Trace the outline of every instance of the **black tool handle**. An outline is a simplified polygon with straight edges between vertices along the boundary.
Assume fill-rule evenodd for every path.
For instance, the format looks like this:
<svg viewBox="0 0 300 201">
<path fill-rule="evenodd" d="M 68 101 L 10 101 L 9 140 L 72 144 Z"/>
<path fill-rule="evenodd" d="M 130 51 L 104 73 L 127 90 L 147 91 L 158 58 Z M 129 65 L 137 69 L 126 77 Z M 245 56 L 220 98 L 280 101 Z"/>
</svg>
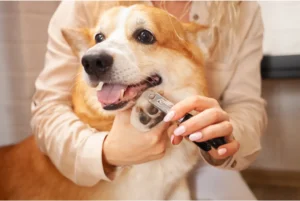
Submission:
<svg viewBox="0 0 300 201">
<path fill-rule="evenodd" d="M 211 150 L 211 147 L 214 147 L 216 149 L 220 146 L 224 144 L 226 144 L 225 138 L 223 137 L 217 137 L 219 138 L 215 138 L 211 140 L 209 140 L 205 142 L 194 142 L 198 147 L 205 151 L 206 151 L 206 152 Z M 192 115 L 188 113 L 189 114 L 187 114 L 180 120 L 180 124 L 181 123 L 191 118 L 192 117 L 194 116 Z"/>
</svg>

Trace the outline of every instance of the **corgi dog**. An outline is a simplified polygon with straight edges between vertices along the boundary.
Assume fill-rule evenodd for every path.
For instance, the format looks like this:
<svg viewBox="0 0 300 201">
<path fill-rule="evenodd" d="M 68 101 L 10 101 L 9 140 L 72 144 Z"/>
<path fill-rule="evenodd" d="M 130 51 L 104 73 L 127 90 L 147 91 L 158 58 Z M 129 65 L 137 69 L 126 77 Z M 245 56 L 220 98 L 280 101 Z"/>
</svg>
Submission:
<svg viewBox="0 0 300 201">
<path fill-rule="evenodd" d="M 196 44 L 197 33 L 207 28 L 196 23 L 183 23 L 165 11 L 151 6 L 137 4 L 128 7 L 118 6 L 107 10 L 98 21 L 98 26 L 92 29 L 81 27 L 63 29 L 62 34 L 76 55 L 81 59 L 82 65 L 77 68 L 79 72 L 73 92 L 73 103 L 74 111 L 83 122 L 100 131 L 110 131 L 115 113 L 122 110 L 131 110 L 131 124 L 138 130 L 147 131 L 154 127 L 162 121 L 163 115 L 159 111 L 151 112 L 151 104 L 140 97 L 143 92 L 150 89 L 159 93 L 175 103 L 193 95 L 207 96 L 203 54 Z M 199 149 L 193 142 L 186 140 L 176 146 L 169 144 L 163 158 L 149 162 L 125 168 L 112 182 L 100 181 L 95 186 L 89 187 L 78 186 L 66 178 L 56 169 L 47 156 L 43 155 L 38 148 L 32 136 L 18 144 L 0 149 L 1 162 L 0 167 L 0 199 L 121 199 L 125 200 L 142 199 L 153 199 L 157 200 L 174 199 L 186 200 L 191 199 L 186 179 L 189 172 L 200 158 Z M 146 123 L 140 116 L 148 117 Z"/>
</svg>

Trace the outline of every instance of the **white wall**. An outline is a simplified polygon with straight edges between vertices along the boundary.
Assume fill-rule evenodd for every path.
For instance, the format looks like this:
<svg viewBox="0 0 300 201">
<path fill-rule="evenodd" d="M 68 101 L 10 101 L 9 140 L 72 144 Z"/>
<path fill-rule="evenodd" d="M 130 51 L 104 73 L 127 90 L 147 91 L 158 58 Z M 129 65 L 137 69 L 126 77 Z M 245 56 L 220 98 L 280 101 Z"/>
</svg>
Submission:
<svg viewBox="0 0 300 201">
<path fill-rule="evenodd" d="M 0 59 L 1 63 L 0 68 L 0 124 L 1 131 L 0 140 L 0 145 L 15 142 L 30 134 L 30 129 L 29 125 L 30 117 L 30 102 L 34 89 L 34 80 L 43 67 L 45 50 L 46 50 L 47 32 L 47 28 L 50 18 L 59 2 L 0 2 Z"/>
<path fill-rule="evenodd" d="M 300 54 L 300 1 L 259 1 L 262 10 L 262 14 L 264 22 L 265 30 L 264 50 L 265 54 L 277 55 L 281 55 Z"/>
</svg>

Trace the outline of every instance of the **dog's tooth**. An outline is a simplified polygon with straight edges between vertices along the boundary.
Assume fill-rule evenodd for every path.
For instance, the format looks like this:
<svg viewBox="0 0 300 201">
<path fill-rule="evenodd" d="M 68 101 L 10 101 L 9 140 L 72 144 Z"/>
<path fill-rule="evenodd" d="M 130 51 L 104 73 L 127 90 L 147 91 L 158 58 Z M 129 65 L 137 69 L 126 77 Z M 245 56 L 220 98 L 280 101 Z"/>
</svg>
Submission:
<svg viewBox="0 0 300 201">
<path fill-rule="evenodd" d="M 104 83 L 102 82 L 100 82 L 96 88 L 98 91 L 101 91 Z"/>
<path fill-rule="evenodd" d="M 120 93 L 120 97 L 121 99 L 125 96 L 124 95 L 125 90 L 123 88 Z"/>
</svg>

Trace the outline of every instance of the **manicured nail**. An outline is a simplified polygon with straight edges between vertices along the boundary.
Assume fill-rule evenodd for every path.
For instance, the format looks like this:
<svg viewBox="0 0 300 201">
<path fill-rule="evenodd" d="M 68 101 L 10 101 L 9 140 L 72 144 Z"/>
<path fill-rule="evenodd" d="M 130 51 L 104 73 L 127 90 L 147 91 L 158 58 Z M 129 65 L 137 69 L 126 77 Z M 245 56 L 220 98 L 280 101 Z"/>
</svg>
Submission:
<svg viewBox="0 0 300 201">
<path fill-rule="evenodd" d="M 227 151 L 227 149 L 225 148 L 220 148 L 222 149 L 218 149 L 218 154 L 220 155 L 224 155 Z"/>
<path fill-rule="evenodd" d="M 174 130 L 174 134 L 175 136 L 179 136 L 183 134 L 186 130 L 184 126 L 180 125 L 182 126 L 180 126 Z"/>
<path fill-rule="evenodd" d="M 195 133 L 190 135 L 189 138 L 191 141 L 196 141 L 201 139 L 203 135 L 202 134 L 201 132 L 197 132 Z"/>
<path fill-rule="evenodd" d="M 174 143 L 173 140 L 174 142 L 174 137 L 176 136 L 172 135 L 171 136 L 171 144 L 175 145 L 174 144 Z"/>
<path fill-rule="evenodd" d="M 171 112 L 168 112 L 166 116 L 165 116 L 163 120 L 164 122 L 168 122 L 172 120 L 172 119 L 175 115 L 175 112 L 173 111 L 169 111 Z"/>
</svg>

